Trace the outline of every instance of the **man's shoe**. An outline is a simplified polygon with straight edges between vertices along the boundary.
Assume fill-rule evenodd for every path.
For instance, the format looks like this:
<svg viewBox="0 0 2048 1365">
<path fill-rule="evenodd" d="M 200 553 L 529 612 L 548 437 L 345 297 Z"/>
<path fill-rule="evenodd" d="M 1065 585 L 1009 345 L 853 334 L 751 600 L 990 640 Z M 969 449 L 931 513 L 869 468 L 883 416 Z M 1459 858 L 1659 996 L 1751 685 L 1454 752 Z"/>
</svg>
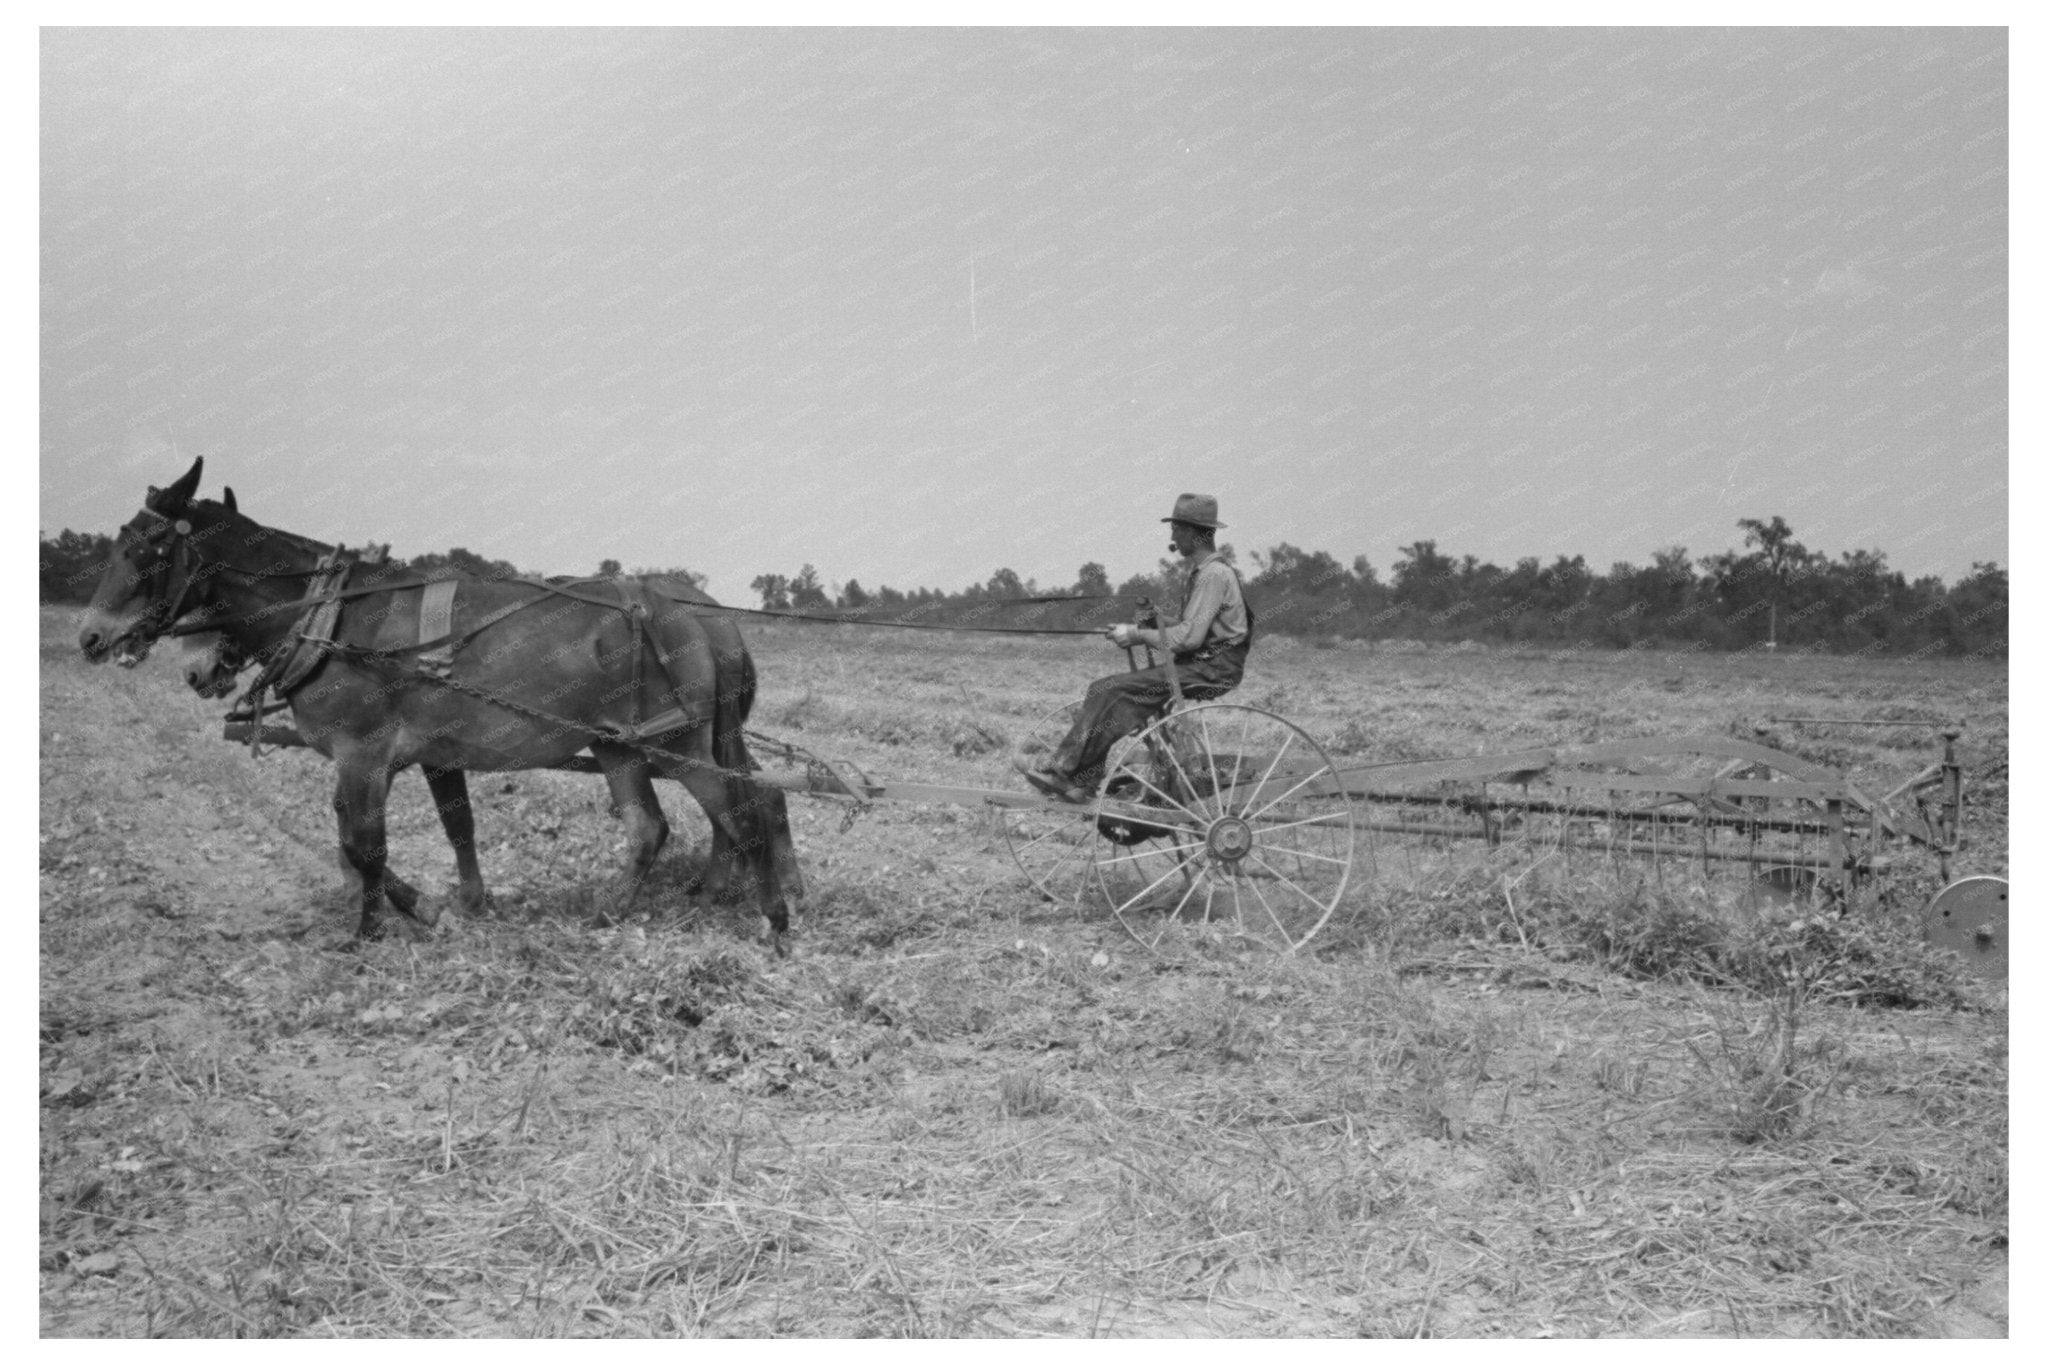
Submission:
<svg viewBox="0 0 2048 1365">
<path fill-rule="evenodd" d="M 1046 795 L 1077 804 L 1085 804 L 1090 798 L 1086 791 L 1072 784 L 1063 773 L 1049 767 L 1033 767 L 1020 759 L 1015 764 L 1016 769 L 1033 788 Z"/>
</svg>

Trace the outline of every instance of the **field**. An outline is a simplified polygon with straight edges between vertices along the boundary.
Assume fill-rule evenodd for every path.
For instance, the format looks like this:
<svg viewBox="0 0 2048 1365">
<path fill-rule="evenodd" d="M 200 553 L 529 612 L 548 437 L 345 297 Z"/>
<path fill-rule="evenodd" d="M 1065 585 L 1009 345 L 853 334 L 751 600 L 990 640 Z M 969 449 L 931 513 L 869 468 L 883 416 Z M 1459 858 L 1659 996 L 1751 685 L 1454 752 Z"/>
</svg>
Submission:
<svg viewBox="0 0 2048 1365">
<path fill-rule="evenodd" d="M 448 907 L 441 923 L 349 952 L 325 760 L 301 750 L 252 756 L 219 740 L 219 710 L 184 691 L 170 646 L 133 671 L 85 666 L 67 613 L 45 608 L 41 633 L 40 1276 L 44 1335 L 2004 1336 L 2008 1163 L 2006 996 L 1877 943 L 1875 990 L 1802 965 L 1803 927 L 1708 915 L 1721 892 L 1600 865 L 1520 884 L 1517 902 L 1482 856 L 1420 877 L 1395 851 L 1304 955 L 1283 959 L 1216 935 L 1143 951 L 1105 913 L 1044 904 L 1020 879 L 987 810 L 791 801 L 809 894 L 786 959 L 770 956 L 754 910 L 683 897 L 708 827 L 677 787 L 661 788 L 676 834 L 633 921 L 592 927 L 623 844 L 599 779 L 555 772 L 472 776 L 490 917 L 453 911 L 452 861 L 417 773 L 394 786 L 392 863 Z M 1238 699 L 1277 710 L 1343 753 L 1395 759 L 1663 734 L 1741 734 L 1767 714 L 1960 717 L 1971 783 L 1961 872 L 2006 874 L 2007 677 L 2003 664 L 1308 646 L 1263 642 Z M 1098 643 L 772 625 L 749 631 L 764 683 L 755 726 L 891 776 L 1009 788 L 1009 743 L 1122 656 Z M 1790 747 L 1885 789 L 1934 757 L 1925 732 L 1788 731 Z"/>
</svg>

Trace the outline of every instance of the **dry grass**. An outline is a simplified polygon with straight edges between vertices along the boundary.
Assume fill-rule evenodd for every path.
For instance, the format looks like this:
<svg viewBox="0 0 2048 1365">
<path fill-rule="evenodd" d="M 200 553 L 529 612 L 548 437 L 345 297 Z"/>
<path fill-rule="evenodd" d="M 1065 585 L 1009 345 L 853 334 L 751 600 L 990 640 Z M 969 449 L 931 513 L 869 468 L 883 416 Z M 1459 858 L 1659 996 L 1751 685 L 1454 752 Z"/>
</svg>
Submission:
<svg viewBox="0 0 2048 1365">
<path fill-rule="evenodd" d="M 2005 1016 L 1998 1008 L 1877 1010 L 1804 975 L 1713 986 L 1708 972 L 1644 968 L 1685 936 L 1598 954 L 1572 924 L 1626 920 L 1623 874 L 1587 868 L 1562 881 L 1482 865 L 1402 865 L 1297 960 L 1194 934 L 1145 955 L 1107 919 L 1026 895 L 981 811 L 878 807 L 842 833 L 836 807 L 795 805 L 812 897 L 791 959 L 769 957 L 751 908 L 680 903 L 689 857 L 666 856 L 645 918 L 603 931 L 580 920 L 619 842 L 594 780 L 544 773 L 475 782 L 496 916 L 343 954 L 323 765 L 289 753 L 256 765 L 218 741 L 164 668 L 91 674 L 59 654 L 44 665 L 42 1276 L 45 1333 L 108 1335 L 1892 1335 L 1952 1331 L 1949 1303 L 2003 1259 L 2007 1204 Z M 958 738 L 1013 733 L 1066 697 L 1094 656 L 1033 645 L 843 650 L 779 629 L 759 640 L 767 697 L 818 748 L 888 772 L 1005 786 L 999 757 Z M 1419 655 L 1393 664 L 1341 650 L 1276 651 L 1252 687 L 1335 736 L 1348 715 L 1386 752 L 1395 733 L 1427 753 L 1458 743 L 1489 680 Z M 1481 748 L 1558 735 L 1527 701 L 1605 726 L 1616 687 L 1535 662 Z M 416 778 L 404 777 L 392 823 L 399 866 L 444 873 L 449 861 Z M 1632 661 L 1649 696 L 1700 701 L 1708 660 Z M 1895 702 L 1914 686 L 1901 672 L 1867 682 Z"/>
</svg>

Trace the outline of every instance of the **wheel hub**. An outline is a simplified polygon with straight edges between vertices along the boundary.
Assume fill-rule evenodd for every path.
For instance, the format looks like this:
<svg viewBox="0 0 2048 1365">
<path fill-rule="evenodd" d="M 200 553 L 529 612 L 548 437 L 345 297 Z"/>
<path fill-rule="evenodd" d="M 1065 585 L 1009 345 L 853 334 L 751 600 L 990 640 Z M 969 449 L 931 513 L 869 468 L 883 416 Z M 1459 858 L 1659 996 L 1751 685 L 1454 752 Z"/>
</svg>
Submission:
<svg viewBox="0 0 2048 1365">
<path fill-rule="evenodd" d="M 1207 834 L 1207 844 L 1212 856 L 1226 863 L 1237 863 L 1249 853 L 1254 843 L 1252 827 L 1244 820 L 1235 816 L 1225 816 L 1211 825 Z"/>
</svg>

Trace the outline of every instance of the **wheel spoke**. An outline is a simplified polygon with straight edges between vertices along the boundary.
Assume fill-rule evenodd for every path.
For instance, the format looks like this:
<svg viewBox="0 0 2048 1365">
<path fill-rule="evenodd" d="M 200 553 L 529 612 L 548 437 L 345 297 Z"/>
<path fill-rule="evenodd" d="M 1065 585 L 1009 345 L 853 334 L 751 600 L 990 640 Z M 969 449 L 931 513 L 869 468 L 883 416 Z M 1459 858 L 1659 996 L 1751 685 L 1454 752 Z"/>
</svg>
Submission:
<svg viewBox="0 0 2048 1365">
<path fill-rule="evenodd" d="M 1201 819 L 1208 819 L 1207 813 L 1201 808 L 1197 784 L 1182 764 L 1176 743 L 1170 735 L 1162 745 L 1174 770 L 1178 774 L 1188 796 L 1182 803 L 1185 809 L 1189 802 L 1193 803 L 1190 813 Z"/>
<path fill-rule="evenodd" d="M 1322 773 L 1323 769 L 1313 769 L 1291 787 L 1265 806 L 1243 818 L 1255 820 L 1269 810 L 1285 801 L 1304 786 L 1318 779 Z"/>
<path fill-rule="evenodd" d="M 1190 879 L 1180 898 L 1171 910 L 1163 918 L 1170 920 L 1178 918 L 1182 909 L 1187 905 L 1197 886 L 1205 883 L 1208 879 L 1204 877 L 1195 877 Z M 1185 870 L 1184 863 L 1180 870 Z"/>
<path fill-rule="evenodd" d="M 1184 863 L 1177 861 L 1174 866 L 1170 867 L 1136 894 L 1123 900 L 1117 905 L 1118 910 L 1137 904 L 1168 878 L 1180 870 Z"/>
<path fill-rule="evenodd" d="M 1151 848 L 1132 853 L 1099 859 L 1099 865 L 1106 867 L 1121 863 L 1136 862 L 1145 858 L 1162 856 L 1183 851 L 1198 850 L 1204 846 L 1202 841 L 1197 840 L 1189 843 L 1172 845 L 1166 848 Z"/>
<path fill-rule="evenodd" d="M 1287 750 L 1292 745 L 1293 735 L 1291 731 L 1283 737 L 1283 742 L 1260 776 L 1253 790 L 1245 799 L 1243 808 L 1247 808 L 1256 800 Z"/>
<path fill-rule="evenodd" d="M 1251 860 L 1258 863 L 1274 878 L 1286 884 L 1305 900 L 1320 907 L 1322 903 L 1321 899 L 1311 893 L 1280 871 L 1268 864 L 1256 853 L 1248 855 Z"/>
<path fill-rule="evenodd" d="M 1295 946 L 1292 936 L 1263 894 L 1263 890 L 1254 883 L 1252 888 L 1271 923 L 1289 943 L 1290 947 Z"/>
<path fill-rule="evenodd" d="M 1205 818 L 1197 811 L 1188 811 L 1183 803 L 1177 798 L 1155 786 L 1146 776 L 1125 764 L 1119 764 L 1115 771 L 1119 773 L 1127 773 L 1136 781 L 1164 801 L 1171 803 L 1178 810 L 1197 819 Z M 1141 817 L 1133 816 L 1127 818 L 1138 819 Z M 1104 797 L 1105 802 L 1111 798 Z M 1123 802 L 1127 805 L 1135 803 Z M 1105 790 L 1108 784 L 1105 780 Z"/>
<path fill-rule="evenodd" d="M 1281 855 L 1313 859 L 1318 861 L 1340 865 L 1348 865 L 1350 859 L 1338 858 L 1291 847 L 1284 847 L 1279 849 L 1268 850 L 1277 856 Z"/>
<path fill-rule="evenodd" d="M 1260 823 L 1253 826 L 1261 836 L 1292 828 L 1335 822 L 1345 822 L 1349 812 L 1332 810 L 1312 817 L 1275 824 Z"/>
<path fill-rule="evenodd" d="M 1219 816 L 1224 813 L 1223 788 L 1216 768 L 1214 740 L 1209 729 L 1206 709 L 1197 708 L 1196 715 L 1201 728 L 1203 745 L 1203 754 L 1209 773 L 1210 784 L 1209 791 L 1216 812 Z"/>
</svg>

